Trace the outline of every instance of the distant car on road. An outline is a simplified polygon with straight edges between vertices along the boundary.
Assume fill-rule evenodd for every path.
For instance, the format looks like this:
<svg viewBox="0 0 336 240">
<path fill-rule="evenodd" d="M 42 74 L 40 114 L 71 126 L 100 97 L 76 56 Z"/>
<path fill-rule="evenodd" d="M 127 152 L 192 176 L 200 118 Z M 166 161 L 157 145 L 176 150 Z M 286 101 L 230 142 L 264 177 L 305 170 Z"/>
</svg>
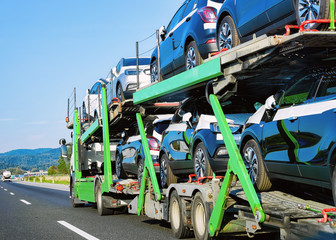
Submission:
<svg viewBox="0 0 336 240">
<path fill-rule="evenodd" d="M 270 1 L 260 0 L 226 0 L 219 11 L 216 32 L 217 42 L 219 50 L 226 48 L 229 49 L 238 45 L 243 42 L 252 38 L 253 34 L 259 35 L 278 32 L 279 29 L 283 29 L 286 24 L 296 23 L 299 25 L 306 20 L 321 19 L 330 19 L 330 1 L 328 0 L 319 1 L 313 0 L 274 0 Z M 318 28 L 322 30 L 328 29 L 328 25 L 324 24 L 313 23 L 306 25 L 306 27 L 312 29 Z"/>
<path fill-rule="evenodd" d="M 113 97 L 117 97 L 120 101 L 124 101 L 125 99 L 132 98 L 132 94 L 136 91 L 137 87 L 137 62 L 136 58 L 122 58 L 117 65 L 113 70 L 113 74 L 114 74 L 112 82 L 113 90 Z M 150 58 L 144 57 L 139 57 L 139 88 L 145 87 L 147 85 L 151 83 L 150 78 Z"/>
<path fill-rule="evenodd" d="M 161 42 L 160 45 L 160 55 L 161 77 L 158 76 L 158 52 L 156 47 L 151 56 L 151 81 L 156 82 L 162 78 L 165 79 L 184 71 L 192 68 L 201 64 L 204 58 L 208 58 L 208 54 L 217 51 L 216 38 L 215 33 L 216 29 L 217 13 L 221 6 L 224 0 L 186 0 L 175 14 L 166 28 L 163 25 L 160 29 Z"/>
</svg>

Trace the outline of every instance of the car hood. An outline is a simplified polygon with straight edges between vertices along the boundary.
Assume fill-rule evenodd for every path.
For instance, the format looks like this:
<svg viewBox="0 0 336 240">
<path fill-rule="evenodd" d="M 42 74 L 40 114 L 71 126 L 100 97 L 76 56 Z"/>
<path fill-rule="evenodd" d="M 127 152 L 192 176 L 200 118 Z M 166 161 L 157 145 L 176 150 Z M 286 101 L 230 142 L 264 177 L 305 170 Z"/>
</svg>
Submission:
<svg viewBox="0 0 336 240">
<path fill-rule="evenodd" d="M 226 114 L 226 119 L 231 119 L 233 124 L 244 125 L 246 121 L 249 117 L 253 115 L 253 113 L 242 113 L 238 114 Z"/>
</svg>

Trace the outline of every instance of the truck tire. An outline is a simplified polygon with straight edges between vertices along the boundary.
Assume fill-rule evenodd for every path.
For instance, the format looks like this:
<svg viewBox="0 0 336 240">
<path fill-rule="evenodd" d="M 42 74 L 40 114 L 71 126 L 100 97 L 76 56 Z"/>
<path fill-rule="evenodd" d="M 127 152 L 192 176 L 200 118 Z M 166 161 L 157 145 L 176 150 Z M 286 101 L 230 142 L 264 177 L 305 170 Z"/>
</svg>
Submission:
<svg viewBox="0 0 336 240">
<path fill-rule="evenodd" d="M 101 190 L 101 183 L 97 183 L 95 189 L 96 196 L 95 197 L 97 205 L 97 210 L 99 215 L 102 216 L 107 214 L 109 209 L 108 209 L 104 207 L 102 195 Z"/>
<path fill-rule="evenodd" d="M 177 183 L 177 178 L 173 173 L 168 163 L 168 158 L 166 154 L 164 154 L 161 156 L 160 163 L 160 179 L 161 187 L 163 188 L 167 188 L 170 184 L 175 183 Z"/>
<path fill-rule="evenodd" d="M 272 185 L 268 176 L 266 170 L 262 156 L 258 145 L 254 139 L 250 139 L 245 145 L 243 149 L 243 157 L 247 170 L 252 182 L 257 190 L 262 191 L 268 191 L 271 187 Z"/>
<path fill-rule="evenodd" d="M 170 198 L 169 213 L 169 217 L 174 237 L 178 238 L 178 239 L 190 237 L 192 236 L 192 231 L 187 227 L 184 224 L 185 215 L 183 209 L 182 202 L 179 196 L 175 190 L 171 194 Z"/>
<path fill-rule="evenodd" d="M 195 238 L 198 240 L 206 240 L 211 239 L 208 229 L 208 224 L 210 216 L 210 214 L 207 208 L 202 195 L 200 192 L 197 192 L 194 197 L 193 204 L 192 202 L 191 217 L 192 222 Z"/>
<path fill-rule="evenodd" d="M 209 157 L 206 149 L 203 142 L 199 142 L 201 143 L 198 143 L 195 149 L 193 156 L 194 170 L 195 174 L 195 178 L 197 179 L 201 177 L 213 176 L 213 171 L 209 162 Z"/>
<path fill-rule="evenodd" d="M 75 195 L 74 186 L 75 185 L 71 184 L 71 189 L 70 187 L 71 191 L 71 197 L 73 209 L 74 208 L 82 207 L 86 204 L 82 203 L 75 203 L 75 199 L 76 199 Z"/>
</svg>

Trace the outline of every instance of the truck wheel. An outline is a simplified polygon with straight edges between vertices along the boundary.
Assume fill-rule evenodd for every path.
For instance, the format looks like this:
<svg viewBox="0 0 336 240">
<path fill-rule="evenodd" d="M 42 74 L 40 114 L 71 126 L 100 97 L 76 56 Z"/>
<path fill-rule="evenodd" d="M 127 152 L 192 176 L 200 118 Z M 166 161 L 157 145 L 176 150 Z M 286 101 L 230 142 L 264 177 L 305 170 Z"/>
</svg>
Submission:
<svg viewBox="0 0 336 240">
<path fill-rule="evenodd" d="M 307 20 L 322 19 L 330 19 L 330 1 L 321 1 L 301 0 L 297 0 L 295 3 L 295 7 L 297 23 L 300 26 L 303 22 Z M 329 24 L 310 23 L 312 24 L 309 24 L 305 25 L 305 29 L 311 29 L 328 30 L 329 26 Z"/>
<path fill-rule="evenodd" d="M 102 216 L 107 214 L 109 209 L 108 209 L 104 207 L 102 195 L 101 190 L 101 185 L 99 182 L 96 186 L 96 198 L 95 196 L 96 200 L 98 213 L 101 217 Z"/>
<path fill-rule="evenodd" d="M 206 207 L 202 194 L 198 191 L 195 195 L 194 200 L 192 204 L 191 214 L 191 218 L 194 231 L 195 238 L 199 240 L 206 240 L 210 239 L 210 236 L 208 230 L 208 223 L 210 215 Z"/>
<path fill-rule="evenodd" d="M 75 195 L 74 186 L 75 185 L 71 184 L 71 196 L 72 204 L 73 208 L 82 207 L 86 204 L 83 203 L 75 203 L 75 199 L 76 199 Z"/>
<path fill-rule="evenodd" d="M 170 184 L 175 183 L 177 183 L 177 178 L 173 173 L 168 163 L 168 158 L 166 154 L 163 154 L 160 160 L 160 180 L 162 188 L 167 188 Z"/>
<path fill-rule="evenodd" d="M 125 101 L 124 93 L 122 89 L 122 87 L 120 83 L 118 83 L 117 90 L 117 97 L 121 102 Z"/>
<path fill-rule="evenodd" d="M 171 195 L 170 197 L 169 214 L 169 218 L 171 223 L 171 227 L 173 232 L 174 237 L 178 238 L 179 239 L 189 237 L 191 237 L 192 233 L 192 232 L 188 227 L 184 226 L 184 222 L 185 216 L 183 209 L 181 200 L 176 191 L 174 190 Z"/>
<path fill-rule="evenodd" d="M 192 69 L 193 68 L 201 64 L 202 62 L 202 58 L 200 54 L 195 41 L 191 41 L 187 46 L 185 50 L 185 64 L 186 70 Z"/>
<path fill-rule="evenodd" d="M 118 178 L 118 179 L 122 179 L 127 177 L 124 171 L 122 164 L 122 159 L 120 153 L 118 152 L 116 156 L 116 174 Z"/>
<path fill-rule="evenodd" d="M 209 159 L 208 154 L 203 142 L 200 142 L 196 147 L 193 156 L 194 170 L 195 174 L 195 178 L 197 179 L 201 177 L 212 176 L 213 174 L 213 172 L 209 162 Z"/>
<path fill-rule="evenodd" d="M 245 145 L 243 149 L 243 156 L 244 160 L 247 170 L 252 182 L 259 191 L 268 191 L 271 187 L 272 185 L 267 174 L 259 147 L 254 139 L 250 139 Z"/>
<path fill-rule="evenodd" d="M 141 185 L 141 184 L 144 168 L 144 161 L 140 158 L 137 163 L 138 169 L 138 173 L 137 178 L 138 176 L 138 183 L 140 187 Z"/>
<path fill-rule="evenodd" d="M 217 42 L 218 50 L 220 51 L 225 48 L 230 49 L 240 44 L 240 39 L 239 39 L 235 24 L 231 16 L 226 16 L 221 20 L 217 33 Z"/>
</svg>

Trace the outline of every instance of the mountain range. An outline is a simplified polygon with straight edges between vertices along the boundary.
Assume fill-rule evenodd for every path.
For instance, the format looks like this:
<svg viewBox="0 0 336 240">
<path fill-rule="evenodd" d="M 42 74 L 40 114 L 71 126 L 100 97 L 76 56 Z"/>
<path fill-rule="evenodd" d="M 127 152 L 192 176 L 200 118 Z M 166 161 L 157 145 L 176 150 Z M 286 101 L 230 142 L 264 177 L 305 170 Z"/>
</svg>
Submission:
<svg viewBox="0 0 336 240">
<path fill-rule="evenodd" d="M 0 153 L 0 169 L 4 169 L 16 167 L 20 167 L 24 170 L 31 170 L 35 168 L 39 170 L 47 170 L 50 166 L 59 164 L 57 162 L 60 156 L 60 148 L 40 148 L 36 149 L 18 149 L 3 153 Z"/>
</svg>

